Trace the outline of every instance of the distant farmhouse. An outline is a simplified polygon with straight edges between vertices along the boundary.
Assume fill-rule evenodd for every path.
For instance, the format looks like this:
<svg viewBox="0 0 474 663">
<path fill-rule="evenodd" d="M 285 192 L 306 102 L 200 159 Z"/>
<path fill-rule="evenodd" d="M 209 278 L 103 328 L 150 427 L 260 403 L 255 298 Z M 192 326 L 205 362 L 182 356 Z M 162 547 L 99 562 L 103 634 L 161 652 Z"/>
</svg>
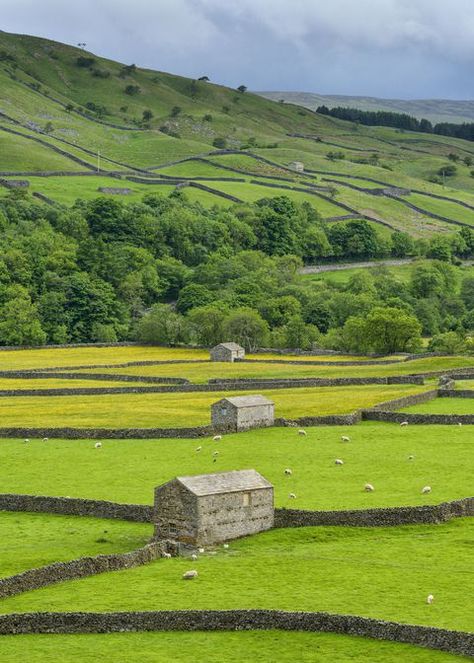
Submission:
<svg viewBox="0 0 474 663">
<path fill-rule="evenodd" d="M 178 477 L 155 489 L 155 537 L 159 539 L 169 539 L 186 544 L 195 545 L 210 545 L 263 531 L 272 528 L 274 519 L 273 486 L 254 469 L 203 475 Z"/>
<path fill-rule="evenodd" d="M 300 161 L 293 161 L 288 164 L 288 167 L 292 170 L 293 170 L 297 172 L 304 172 L 304 163 Z"/>
<path fill-rule="evenodd" d="M 226 362 L 232 362 L 237 359 L 243 359 L 245 356 L 245 349 L 236 343 L 232 342 L 226 343 L 221 343 L 217 345 L 211 349 L 210 354 L 211 361 Z"/>
<path fill-rule="evenodd" d="M 273 426 L 274 422 L 274 403 L 268 399 L 260 395 L 251 395 L 247 396 L 226 397 L 211 405 L 211 417 L 212 425 L 215 430 L 231 432 L 237 432 L 253 428 Z"/>
</svg>

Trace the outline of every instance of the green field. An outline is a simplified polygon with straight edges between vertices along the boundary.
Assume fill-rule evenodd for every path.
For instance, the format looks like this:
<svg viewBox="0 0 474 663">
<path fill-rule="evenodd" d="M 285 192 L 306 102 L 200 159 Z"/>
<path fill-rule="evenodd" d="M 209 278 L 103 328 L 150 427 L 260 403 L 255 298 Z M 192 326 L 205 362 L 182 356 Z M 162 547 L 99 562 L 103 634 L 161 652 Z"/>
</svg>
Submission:
<svg viewBox="0 0 474 663">
<path fill-rule="evenodd" d="M 404 411 L 412 413 L 447 414 L 455 414 L 464 415 L 474 414 L 474 399 L 466 398 L 437 398 L 427 403 L 421 404 L 407 408 L 404 408 Z"/>
</svg>

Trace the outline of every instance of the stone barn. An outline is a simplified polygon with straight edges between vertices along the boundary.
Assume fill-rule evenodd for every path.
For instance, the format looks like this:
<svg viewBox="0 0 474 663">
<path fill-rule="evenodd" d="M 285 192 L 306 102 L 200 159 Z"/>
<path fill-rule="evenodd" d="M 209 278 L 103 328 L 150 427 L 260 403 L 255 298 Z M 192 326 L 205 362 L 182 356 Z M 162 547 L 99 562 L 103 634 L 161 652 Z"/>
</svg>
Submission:
<svg viewBox="0 0 474 663">
<path fill-rule="evenodd" d="M 210 354 L 211 361 L 226 362 L 232 362 L 237 359 L 243 359 L 245 356 L 245 349 L 236 343 L 232 342 L 226 343 L 221 343 L 217 345 L 211 349 Z"/>
<path fill-rule="evenodd" d="M 274 422 L 274 403 L 268 399 L 260 395 L 250 395 L 248 396 L 226 397 L 211 405 L 211 421 L 214 429 L 222 431 L 237 432 L 254 428 L 273 426 Z"/>
<path fill-rule="evenodd" d="M 192 476 L 178 477 L 156 488 L 154 507 L 155 539 L 169 539 L 192 545 L 210 545 L 270 529 L 274 521 L 273 486 L 255 470 L 247 470 Z"/>
<path fill-rule="evenodd" d="M 297 172 L 304 172 L 304 163 L 300 161 L 293 161 L 288 164 L 288 167 L 292 170 L 293 170 Z"/>
</svg>

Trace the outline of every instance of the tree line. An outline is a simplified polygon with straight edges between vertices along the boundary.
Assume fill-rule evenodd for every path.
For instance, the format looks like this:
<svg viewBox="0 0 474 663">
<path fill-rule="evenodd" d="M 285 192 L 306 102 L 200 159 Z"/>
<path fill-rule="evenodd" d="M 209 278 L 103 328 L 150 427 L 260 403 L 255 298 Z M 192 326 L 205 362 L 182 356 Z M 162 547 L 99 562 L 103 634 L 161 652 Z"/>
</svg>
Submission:
<svg viewBox="0 0 474 663">
<path fill-rule="evenodd" d="M 465 279 L 459 290 L 452 262 L 474 254 L 474 232 L 466 227 L 451 236 L 435 236 L 430 240 L 415 240 L 401 231 L 382 235 L 365 219 L 327 224 L 309 203 L 298 204 L 283 196 L 262 199 L 253 204 L 238 204 L 226 209 L 216 206 L 210 209 L 189 201 L 182 191 L 166 196 L 148 193 L 140 202 L 128 203 L 105 197 L 78 201 L 70 208 L 49 206 L 36 202 L 23 192 L 13 190 L 0 201 L 0 345 L 31 345 L 132 340 L 166 344 L 191 343 L 209 346 L 231 338 L 251 349 L 262 345 L 308 349 L 315 346 L 360 352 L 416 350 L 422 334 L 435 337 L 452 332 L 462 338 L 474 328 L 474 284 Z M 415 267 L 410 283 L 401 282 L 382 270 L 357 275 L 345 286 L 306 279 L 298 272 L 305 262 L 408 256 L 432 257 L 433 262 Z M 385 334 L 379 330 L 390 322 Z"/>
<path fill-rule="evenodd" d="M 404 113 L 400 113 L 389 111 L 366 111 L 354 108 L 346 107 L 335 107 L 331 109 L 324 105 L 317 107 L 316 112 L 325 115 L 327 115 L 351 122 L 368 126 L 384 126 L 424 133 L 432 133 L 466 140 L 470 141 L 474 141 L 474 123 L 452 123 L 444 122 L 433 125 L 430 121 L 424 118 L 419 120 L 414 117 Z"/>
</svg>

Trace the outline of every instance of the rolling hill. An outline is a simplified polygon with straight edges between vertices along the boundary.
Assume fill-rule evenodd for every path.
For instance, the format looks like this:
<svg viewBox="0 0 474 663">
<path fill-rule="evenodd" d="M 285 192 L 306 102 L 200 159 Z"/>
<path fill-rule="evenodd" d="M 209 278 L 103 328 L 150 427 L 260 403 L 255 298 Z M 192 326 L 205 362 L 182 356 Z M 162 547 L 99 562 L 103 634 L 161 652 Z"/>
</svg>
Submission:
<svg viewBox="0 0 474 663">
<path fill-rule="evenodd" d="M 273 195 L 287 195 L 290 199 L 310 202 L 329 222 L 343 217 L 368 219 L 383 233 L 404 229 L 415 237 L 456 231 L 462 225 L 474 226 L 474 144 L 461 140 L 382 127 L 364 127 L 317 114 L 299 105 L 277 103 L 246 91 L 233 90 L 206 80 L 194 80 L 107 60 L 80 49 L 41 38 L 0 32 L 0 170 L 4 185 L 14 186 L 10 180 L 24 179 L 30 193 L 53 204 L 71 204 L 79 197 L 90 199 L 102 192 L 135 201 L 148 192 L 172 193 L 176 186 L 185 187 L 188 198 L 206 205 L 230 205 Z M 444 178 L 437 174 L 452 158 L 457 160 L 454 175 Z M 296 160 L 304 163 L 304 173 L 297 173 L 288 166 Z M 404 188 L 403 195 L 393 195 L 392 187 Z M 0 195 L 8 195 L 8 188 L 0 186 Z"/>
</svg>

